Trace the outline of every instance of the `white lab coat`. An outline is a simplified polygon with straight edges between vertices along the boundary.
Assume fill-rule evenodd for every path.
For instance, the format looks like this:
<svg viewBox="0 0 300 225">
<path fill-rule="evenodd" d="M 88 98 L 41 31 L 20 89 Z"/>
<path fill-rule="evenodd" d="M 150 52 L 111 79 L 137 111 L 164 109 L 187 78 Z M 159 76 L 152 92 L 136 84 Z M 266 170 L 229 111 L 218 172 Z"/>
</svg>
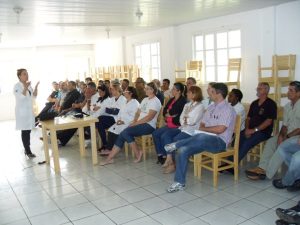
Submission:
<svg viewBox="0 0 300 225">
<path fill-rule="evenodd" d="M 131 100 L 121 107 L 121 108 L 118 114 L 116 121 L 121 120 L 125 123 L 124 124 L 118 125 L 116 123 L 110 127 L 108 131 L 113 132 L 111 133 L 119 134 L 126 128 L 127 128 L 134 119 L 136 113 L 138 109 L 140 104 L 139 103 L 136 99 L 131 99 Z"/>
<path fill-rule="evenodd" d="M 35 127 L 35 117 L 33 109 L 33 102 L 34 98 L 33 94 L 33 90 L 31 86 L 27 89 L 32 93 L 30 95 L 28 91 L 27 92 L 25 97 L 22 93 L 24 89 L 23 83 L 19 82 L 14 86 L 14 93 L 16 101 L 15 109 L 16 129 L 19 130 L 30 130 Z"/>
</svg>

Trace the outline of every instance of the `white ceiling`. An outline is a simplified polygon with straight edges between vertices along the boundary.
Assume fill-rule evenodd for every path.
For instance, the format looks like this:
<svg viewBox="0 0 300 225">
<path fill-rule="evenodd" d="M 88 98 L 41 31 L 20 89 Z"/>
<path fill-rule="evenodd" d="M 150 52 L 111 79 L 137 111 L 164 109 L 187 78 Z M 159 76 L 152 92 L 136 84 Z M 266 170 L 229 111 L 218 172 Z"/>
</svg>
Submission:
<svg viewBox="0 0 300 225">
<path fill-rule="evenodd" d="M 2 33 L 2 43 L 16 40 L 33 39 L 36 41 L 42 41 L 42 39 L 56 39 L 63 38 L 76 40 L 83 33 L 87 36 L 107 37 L 107 33 L 105 30 L 108 26 L 110 30 L 110 37 L 119 37 L 169 26 L 175 26 L 181 24 L 205 19 L 220 16 L 281 4 L 293 0 L 0 0 L 0 33 Z M 17 6 L 22 7 L 23 11 L 19 15 L 19 23 L 17 13 L 12 9 Z M 139 9 L 143 14 L 140 19 L 135 15 Z"/>
</svg>

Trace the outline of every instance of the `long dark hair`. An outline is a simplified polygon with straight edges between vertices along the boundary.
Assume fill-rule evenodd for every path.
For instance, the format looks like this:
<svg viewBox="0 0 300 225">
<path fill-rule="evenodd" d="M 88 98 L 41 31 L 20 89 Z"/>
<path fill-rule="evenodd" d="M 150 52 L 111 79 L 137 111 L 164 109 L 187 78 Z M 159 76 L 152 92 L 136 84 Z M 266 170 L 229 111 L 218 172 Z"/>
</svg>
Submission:
<svg viewBox="0 0 300 225">
<path fill-rule="evenodd" d="M 96 102 L 100 102 L 100 103 L 104 101 L 104 100 L 110 96 L 109 90 L 106 85 L 103 84 L 103 85 L 98 86 L 97 88 L 98 92 L 100 90 L 104 92 L 105 93 L 103 97 L 99 97 L 98 101 Z"/>
<path fill-rule="evenodd" d="M 135 88 L 131 86 L 129 86 L 125 89 L 128 91 L 132 94 L 131 97 L 133 99 L 137 99 L 138 97 L 137 93 Z"/>
</svg>

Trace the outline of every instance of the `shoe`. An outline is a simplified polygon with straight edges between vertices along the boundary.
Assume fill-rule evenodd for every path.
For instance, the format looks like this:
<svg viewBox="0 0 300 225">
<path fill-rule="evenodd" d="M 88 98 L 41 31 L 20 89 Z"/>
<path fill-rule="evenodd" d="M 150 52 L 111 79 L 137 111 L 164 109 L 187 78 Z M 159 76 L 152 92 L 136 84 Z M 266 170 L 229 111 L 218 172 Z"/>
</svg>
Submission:
<svg viewBox="0 0 300 225">
<path fill-rule="evenodd" d="M 293 210 L 289 209 L 285 209 L 277 208 L 276 211 L 277 216 L 282 220 L 288 223 L 289 224 L 300 224 L 300 212 Z"/>
<path fill-rule="evenodd" d="M 100 152 L 100 156 L 108 156 L 109 155 L 111 151 L 106 149 L 104 149 Z"/>
<path fill-rule="evenodd" d="M 166 174 L 172 173 L 175 172 L 176 168 L 174 163 L 169 164 L 166 168 L 165 168 L 163 173 Z"/>
<path fill-rule="evenodd" d="M 275 224 L 276 222 L 276 225 L 294 225 L 296 224 L 291 224 L 286 222 L 282 220 L 276 220 Z"/>
<path fill-rule="evenodd" d="M 284 189 L 288 187 L 282 183 L 282 179 L 274 179 L 272 182 L 273 186 L 278 189 Z"/>
<path fill-rule="evenodd" d="M 157 161 L 156 164 L 160 164 L 163 165 L 165 162 L 166 158 L 161 155 L 157 157 Z"/>
<path fill-rule="evenodd" d="M 254 175 L 250 176 L 252 175 L 247 175 L 247 179 L 248 178 L 252 180 L 265 180 L 266 179 L 266 175 L 264 174 L 257 174 L 255 175 Z"/>
<path fill-rule="evenodd" d="M 85 140 L 85 148 L 87 148 L 91 146 L 91 140 Z"/>
<path fill-rule="evenodd" d="M 245 171 L 247 177 L 252 180 L 262 180 L 266 179 L 266 175 L 264 170 L 258 167 L 251 169 Z"/>
<path fill-rule="evenodd" d="M 31 152 L 24 152 L 25 155 L 29 158 L 34 158 L 37 156 Z"/>
<path fill-rule="evenodd" d="M 287 187 L 287 191 L 291 192 L 300 191 L 300 179 L 296 180 L 293 184 L 293 185 Z"/>
<path fill-rule="evenodd" d="M 164 146 L 164 149 L 168 152 L 170 153 L 176 150 L 177 148 L 176 147 L 176 143 L 170 143 L 172 144 L 168 144 Z"/>
<path fill-rule="evenodd" d="M 169 193 L 172 193 L 183 190 L 185 189 L 185 185 L 183 184 L 177 183 L 179 182 L 175 182 L 171 184 L 167 189 L 168 194 Z"/>
<path fill-rule="evenodd" d="M 103 150 L 105 150 L 105 146 L 103 146 L 97 150 L 99 153 Z"/>
</svg>

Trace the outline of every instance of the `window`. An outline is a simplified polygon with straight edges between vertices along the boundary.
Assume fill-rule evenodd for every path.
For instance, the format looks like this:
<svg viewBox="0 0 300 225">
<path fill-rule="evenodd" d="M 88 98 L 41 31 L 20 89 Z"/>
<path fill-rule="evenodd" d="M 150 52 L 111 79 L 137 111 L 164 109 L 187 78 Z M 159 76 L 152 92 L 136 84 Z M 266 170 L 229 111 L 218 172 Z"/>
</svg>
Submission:
<svg viewBox="0 0 300 225">
<path fill-rule="evenodd" d="M 154 79 L 160 79 L 161 75 L 160 64 L 160 43 L 158 42 L 154 42 L 152 43 L 148 43 L 139 45 L 135 45 L 135 60 L 136 66 L 137 64 L 140 69 L 140 73 L 141 75 L 146 81 L 150 81 Z"/>
<path fill-rule="evenodd" d="M 230 31 L 226 31 L 210 33 L 198 35 L 194 36 L 194 58 L 197 60 L 201 60 L 203 64 L 202 72 L 207 82 L 214 81 L 219 81 L 219 82 L 227 80 L 227 67 L 229 58 L 241 58 L 241 30 L 232 30 Z"/>
</svg>

